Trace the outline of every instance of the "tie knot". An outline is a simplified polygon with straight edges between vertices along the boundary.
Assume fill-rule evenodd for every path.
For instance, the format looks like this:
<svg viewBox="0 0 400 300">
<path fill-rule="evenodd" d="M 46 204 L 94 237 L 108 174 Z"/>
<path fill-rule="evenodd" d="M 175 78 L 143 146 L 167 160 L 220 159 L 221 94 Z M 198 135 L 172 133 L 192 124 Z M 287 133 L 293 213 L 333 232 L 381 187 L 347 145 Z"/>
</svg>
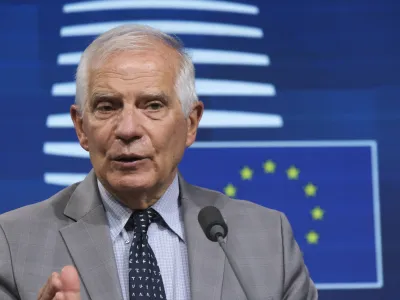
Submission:
<svg viewBox="0 0 400 300">
<path fill-rule="evenodd" d="M 132 213 L 132 214 L 125 227 L 128 231 L 134 230 L 135 232 L 146 233 L 149 227 L 152 222 L 158 222 L 161 218 L 159 214 L 152 208 L 149 208 L 145 210 L 138 210 Z"/>
</svg>

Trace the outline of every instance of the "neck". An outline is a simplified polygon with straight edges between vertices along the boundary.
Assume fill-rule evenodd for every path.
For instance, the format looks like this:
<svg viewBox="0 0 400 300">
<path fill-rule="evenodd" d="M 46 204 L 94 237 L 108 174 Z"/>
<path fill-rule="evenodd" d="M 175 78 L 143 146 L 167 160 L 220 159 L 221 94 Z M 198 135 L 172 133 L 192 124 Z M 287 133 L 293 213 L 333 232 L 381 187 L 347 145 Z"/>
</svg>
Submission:
<svg viewBox="0 0 400 300">
<path fill-rule="evenodd" d="M 100 181 L 104 187 L 113 197 L 126 206 L 133 210 L 143 210 L 148 208 L 155 204 L 165 193 L 175 178 L 176 173 L 175 171 L 173 175 L 164 182 L 158 183 L 154 186 L 150 188 L 136 189 L 131 189 L 117 190 L 113 188 L 106 182 Z"/>
</svg>

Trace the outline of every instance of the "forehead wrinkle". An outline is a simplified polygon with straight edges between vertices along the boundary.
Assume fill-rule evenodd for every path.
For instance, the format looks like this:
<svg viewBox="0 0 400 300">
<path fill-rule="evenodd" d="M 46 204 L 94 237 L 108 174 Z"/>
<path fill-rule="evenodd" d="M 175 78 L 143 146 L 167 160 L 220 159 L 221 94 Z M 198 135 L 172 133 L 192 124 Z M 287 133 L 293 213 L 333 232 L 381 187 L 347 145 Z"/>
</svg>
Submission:
<svg viewBox="0 0 400 300">
<path fill-rule="evenodd" d="M 100 65 L 92 73 L 90 84 L 93 90 L 104 89 L 118 92 L 128 98 L 130 98 L 138 92 L 150 92 L 155 89 L 156 94 L 162 91 L 167 94 L 173 99 L 176 95 L 175 84 L 177 77 L 179 68 L 177 62 L 177 55 L 168 49 L 170 51 L 151 50 L 147 52 L 141 57 L 137 51 L 129 52 L 119 52 L 118 55 L 111 56 Z M 143 84 L 142 91 L 134 91 L 133 86 Z M 151 60 L 152 56 L 162 57 L 162 61 L 158 58 Z M 135 60 L 139 62 L 139 66 L 135 65 Z M 156 80 L 148 80 L 153 78 Z"/>
<path fill-rule="evenodd" d="M 175 95 L 174 82 L 174 78 L 168 76 L 162 71 L 157 70 L 150 72 L 135 72 L 135 74 L 127 74 L 123 76 L 118 76 L 113 72 L 104 72 L 93 77 L 92 86 L 92 95 L 97 91 L 103 93 L 116 94 L 123 95 L 129 98 L 139 93 L 152 94 L 161 94 L 159 93 L 169 94 L 171 98 Z M 135 86 L 140 87 L 140 90 L 135 91 Z M 113 75 L 111 77 L 107 75 Z"/>
<path fill-rule="evenodd" d="M 134 90 L 134 87 L 141 85 L 140 88 L 146 90 L 147 88 L 152 89 L 154 88 L 159 89 L 165 89 L 166 86 L 169 90 L 173 84 L 173 80 L 166 80 L 159 76 L 159 80 L 148 80 L 155 78 L 154 74 L 149 74 L 135 74 L 135 76 L 131 76 L 128 78 L 115 77 L 113 80 L 109 80 L 108 81 L 109 77 L 101 78 L 102 76 L 93 82 L 93 91 L 100 90 L 108 90 L 117 92 L 122 93 L 121 88 L 124 90 Z M 165 73 L 159 72 L 162 76 Z"/>
<path fill-rule="evenodd" d="M 175 50 L 161 43 L 157 43 L 159 48 L 149 48 L 145 51 L 141 50 L 135 50 L 129 49 L 116 52 L 108 55 L 101 64 L 97 65 L 93 71 L 97 71 L 103 69 L 108 69 L 112 72 L 121 74 L 126 72 L 120 72 L 126 69 L 135 68 L 135 61 L 139 61 L 140 67 L 147 66 L 148 71 L 154 71 L 162 69 L 163 74 L 164 72 L 172 73 L 175 78 L 177 76 L 180 69 L 180 56 Z M 124 58 L 124 62 L 120 61 L 122 56 Z"/>
<path fill-rule="evenodd" d="M 92 92 L 92 94 L 91 98 L 106 97 L 111 97 L 115 98 L 118 97 L 122 97 L 121 93 L 117 92 L 117 91 L 101 88 L 94 88 Z"/>
<path fill-rule="evenodd" d="M 100 82 L 104 81 L 105 83 L 109 79 L 113 79 L 127 81 L 131 81 L 140 80 L 137 82 L 141 83 L 141 79 L 145 80 L 149 78 L 160 78 L 161 80 L 170 79 L 174 79 L 173 77 L 167 76 L 170 72 L 163 71 L 158 69 L 148 70 L 139 70 L 135 69 L 131 72 L 121 72 L 117 70 L 109 70 L 103 69 L 98 71 L 93 74 L 92 80 L 93 84 L 100 81 Z"/>
<path fill-rule="evenodd" d="M 121 91 L 114 89 L 110 86 L 106 87 L 102 86 L 103 87 L 95 87 L 90 97 L 90 103 L 92 103 L 97 99 L 102 97 L 107 98 L 130 99 L 136 99 L 136 100 L 140 99 L 155 98 L 164 99 L 164 101 L 170 101 L 175 98 L 174 90 L 167 90 L 158 86 L 150 85 L 146 87 L 139 90 L 135 91 L 128 89 Z"/>
</svg>

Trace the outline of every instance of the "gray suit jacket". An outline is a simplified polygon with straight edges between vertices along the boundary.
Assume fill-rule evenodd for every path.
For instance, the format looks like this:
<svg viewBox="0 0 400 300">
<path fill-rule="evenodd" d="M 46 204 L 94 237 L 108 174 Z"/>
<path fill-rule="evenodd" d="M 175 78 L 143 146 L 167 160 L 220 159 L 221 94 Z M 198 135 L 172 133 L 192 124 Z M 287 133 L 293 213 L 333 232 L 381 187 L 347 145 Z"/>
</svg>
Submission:
<svg viewBox="0 0 400 300">
<path fill-rule="evenodd" d="M 66 188 L 45 201 L 9 212 L 0 216 L 0 299 L 10 300 L 15 299 L 32 300 L 37 298 L 37 293 L 52 272 L 59 272 L 63 266 L 71 264 L 77 267 L 81 281 L 82 299 L 103 300 L 122 299 L 122 295 L 105 212 L 97 187 L 95 175 L 92 171 L 83 181 Z M 291 228 L 284 214 L 241 200 L 232 200 L 220 193 L 188 184 L 179 176 L 181 199 L 188 250 L 192 300 L 223 300 L 246 299 L 235 276 L 218 244 L 208 241 L 198 223 L 197 216 L 202 206 L 213 205 L 220 209 L 229 227 L 227 245 L 245 277 L 260 299 L 317 300 L 317 292 L 304 263 L 301 252 L 293 237 Z"/>
</svg>

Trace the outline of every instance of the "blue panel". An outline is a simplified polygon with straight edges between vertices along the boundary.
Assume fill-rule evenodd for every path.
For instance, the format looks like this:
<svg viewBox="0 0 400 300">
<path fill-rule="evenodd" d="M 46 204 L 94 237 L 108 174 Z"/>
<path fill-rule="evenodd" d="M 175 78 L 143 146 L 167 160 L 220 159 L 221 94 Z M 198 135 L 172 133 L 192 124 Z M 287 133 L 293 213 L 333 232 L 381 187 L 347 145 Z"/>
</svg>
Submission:
<svg viewBox="0 0 400 300">
<path fill-rule="evenodd" d="M 92 168 L 89 159 L 72 157 L 75 150 L 57 156 L 43 151 L 45 143 L 77 141 L 74 129 L 47 125 L 50 117 L 67 114 L 74 99 L 74 76 L 77 58 L 70 55 L 79 54 L 94 38 L 96 34 L 84 34 L 72 26 L 83 25 L 85 30 L 99 23 L 122 22 L 149 22 L 177 34 L 194 55 L 199 94 L 206 107 L 196 146 L 188 151 L 180 167 L 187 181 L 224 192 L 229 183 L 236 188 L 236 198 L 246 199 L 284 212 L 288 217 L 312 275 L 321 291 L 321 299 L 395 299 L 398 289 L 400 262 L 398 258 L 400 247 L 397 230 L 400 226 L 399 210 L 400 126 L 400 83 L 399 79 L 400 57 L 400 4 L 394 1 L 294 1 L 222 1 L 212 1 L 215 5 L 195 9 L 165 7 L 167 0 L 159 7 L 125 8 L 72 12 L 74 0 L 66 7 L 67 1 L 2 1 L 0 5 L 0 77 L 2 97 L 0 154 L 2 159 L 0 171 L 0 213 L 42 200 L 63 188 L 67 182 L 81 178 Z M 239 171 L 246 165 L 253 171 L 252 180 L 242 180 Z M 288 180 L 286 170 L 292 165 L 300 170 L 298 179 Z M 262 166 L 267 159 L 277 163 L 275 172 L 265 173 Z M 317 187 L 316 195 L 307 197 L 304 188 L 310 182 Z M 249 141 L 240 148 L 234 146 L 237 141 Z M 322 220 L 314 220 L 311 211 L 318 216 L 323 211 Z M 64 184 L 59 181 L 58 173 L 62 173 Z M 119 1 L 101 1 L 110 5 Z M 75 32 L 62 37 L 61 32 Z M 130 1 L 136 5 L 146 1 Z"/>
<path fill-rule="evenodd" d="M 253 142 L 231 143 L 209 143 L 203 148 L 190 148 L 180 166 L 183 176 L 195 184 L 220 191 L 238 199 L 250 200 L 261 205 L 282 211 L 288 216 L 313 278 L 320 288 L 376 287 L 382 284 L 380 222 L 376 158 L 375 142 L 367 142 L 360 146 L 347 142 L 287 142 L 283 144 L 267 142 Z"/>
</svg>

